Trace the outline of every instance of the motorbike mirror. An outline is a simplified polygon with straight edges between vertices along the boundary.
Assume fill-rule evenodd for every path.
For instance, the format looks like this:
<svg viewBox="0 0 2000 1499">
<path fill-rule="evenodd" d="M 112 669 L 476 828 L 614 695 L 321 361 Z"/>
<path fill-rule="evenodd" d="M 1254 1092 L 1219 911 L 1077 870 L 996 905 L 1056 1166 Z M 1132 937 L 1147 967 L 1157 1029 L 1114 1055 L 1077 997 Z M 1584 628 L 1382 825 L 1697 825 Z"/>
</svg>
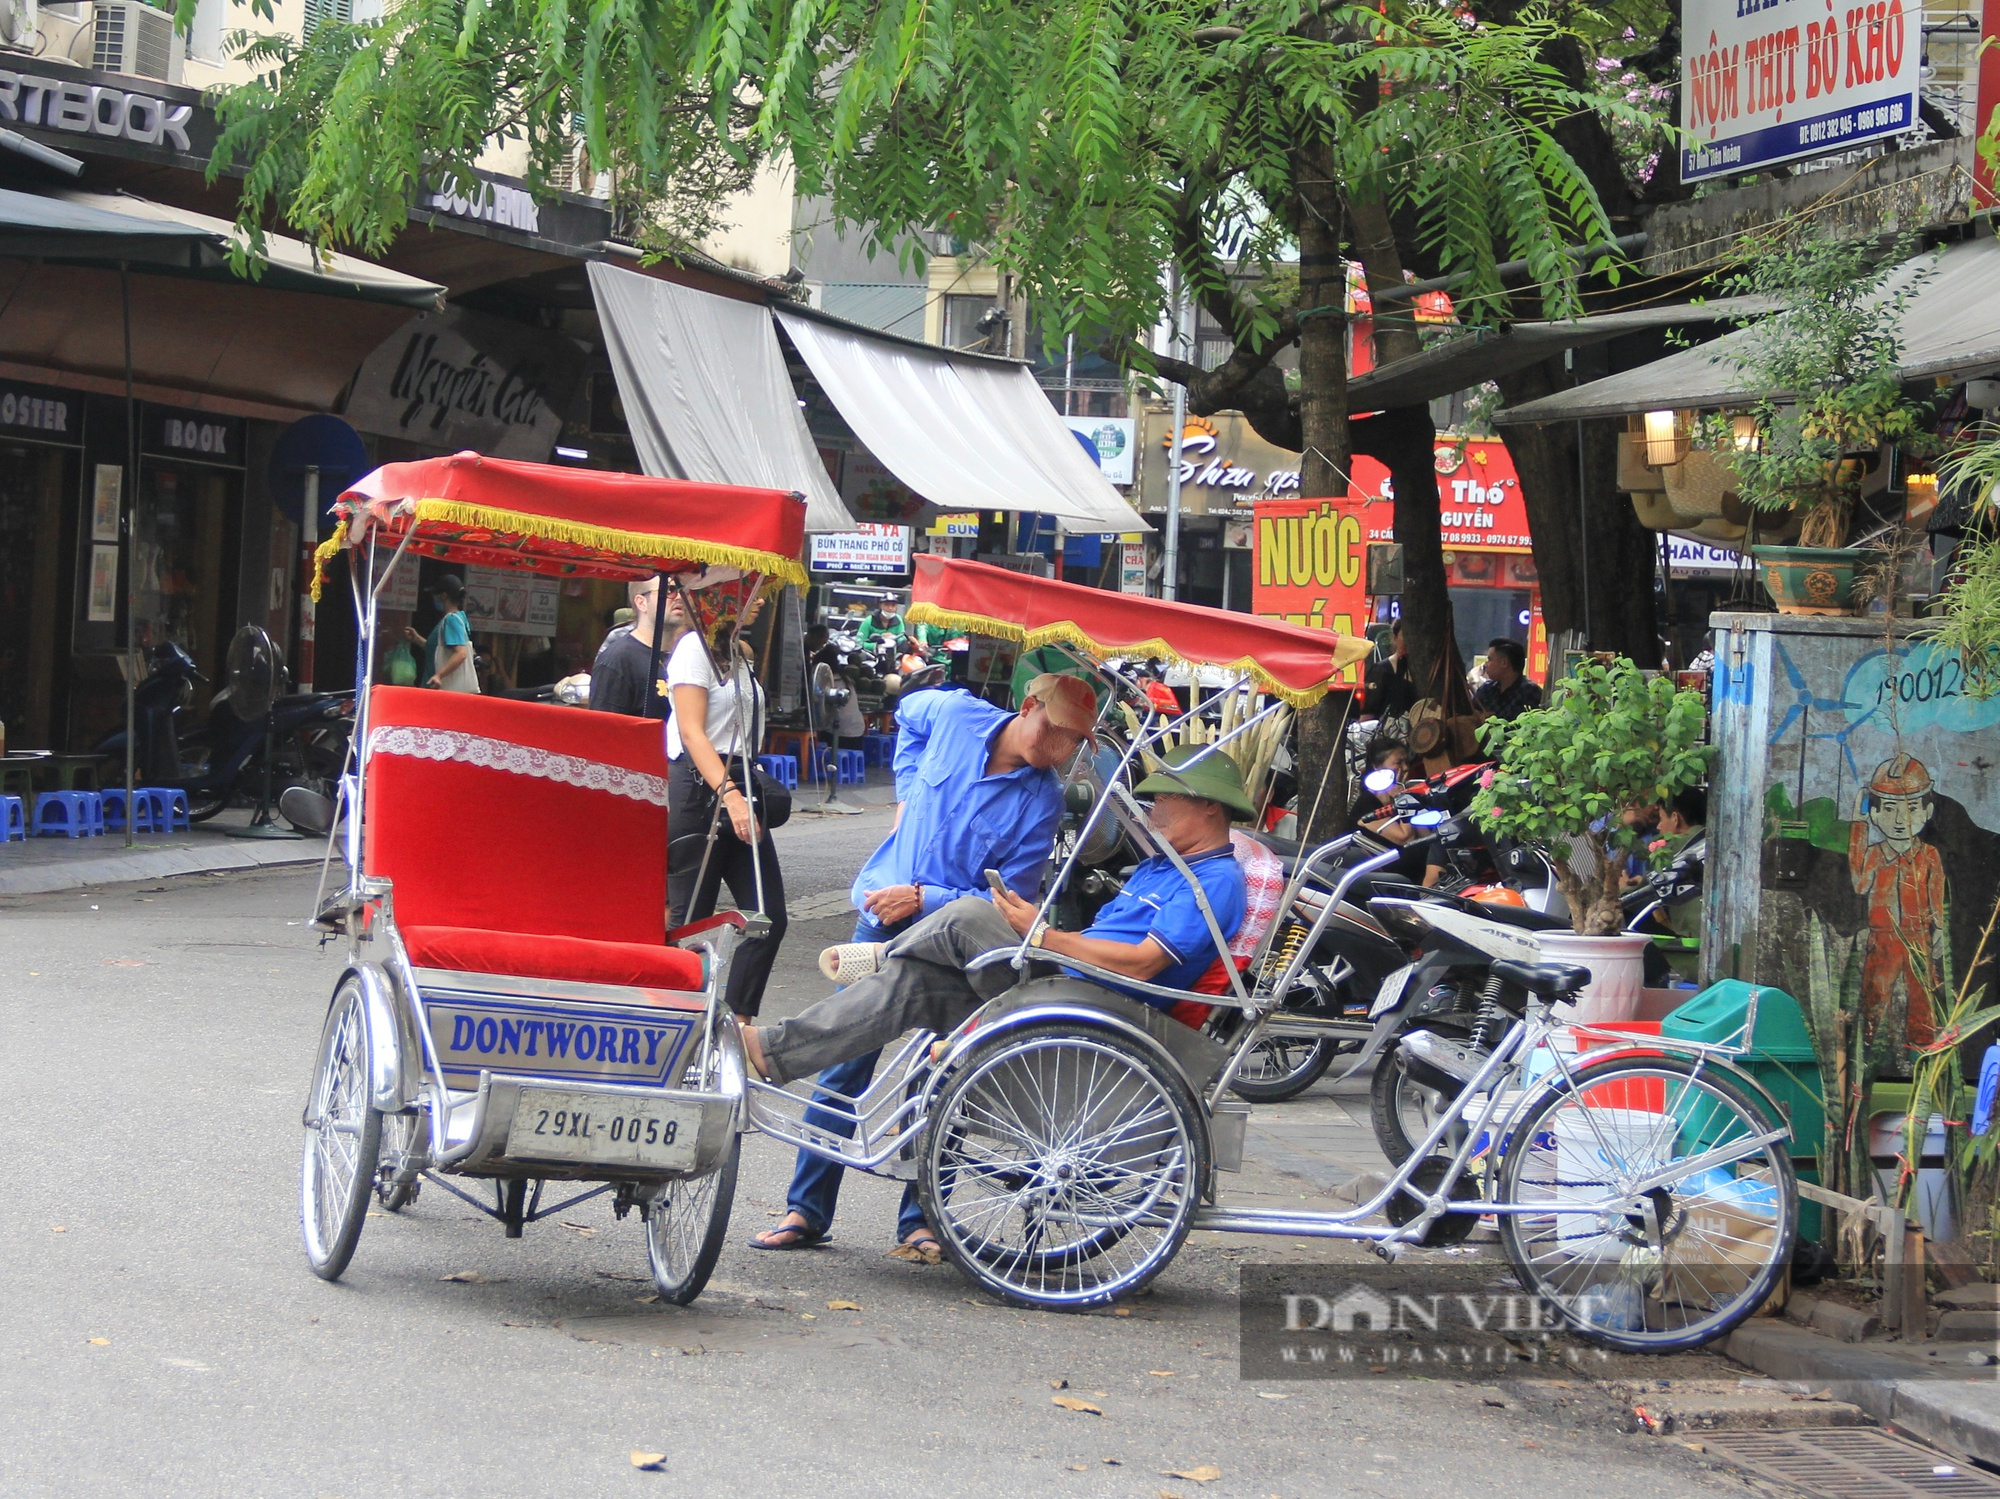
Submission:
<svg viewBox="0 0 2000 1499">
<path fill-rule="evenodd" d="M 295 785 L 285 789 L 279 797 L 279 810 L 282 816 L 299 830 L 313 836 L 323 836 L 332 828 L 335 818 L 335 805 L 330 799 L 306 787 Z"/>
<path fill-rule="evenodd" d="M 1447 821 L 1447 813 L 1433 808 L 1410 813 L 1407 819 L 1411 826 L 1423 828 L 1437 827 Z"/>
<path fill-rule="evenodd" d="M 1365 790 L 1378 796 L 1390 791 L 1397 783 L 1397 773 L 1391 768 L 1384 766 L 1365 773 L 1362 783 Z"/>
</svg>

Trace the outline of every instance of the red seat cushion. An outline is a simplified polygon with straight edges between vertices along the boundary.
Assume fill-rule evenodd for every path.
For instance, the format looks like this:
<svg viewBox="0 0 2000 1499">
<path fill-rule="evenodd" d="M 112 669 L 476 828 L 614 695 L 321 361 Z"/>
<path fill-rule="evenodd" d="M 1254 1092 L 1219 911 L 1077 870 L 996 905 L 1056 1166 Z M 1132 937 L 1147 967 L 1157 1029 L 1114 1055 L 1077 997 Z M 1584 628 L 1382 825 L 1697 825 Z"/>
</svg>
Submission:
<svg viewBox="0 0 2000 1499">
<path fill-rule="evenodd" d="M 701 954 L 676 947 L 597 940 L 556 935 L 512 933 L 460 927 L 398 925 L 413 966 L 523 977 L 700 991 L 703 987 L 703 962 Z"/>
</svg>

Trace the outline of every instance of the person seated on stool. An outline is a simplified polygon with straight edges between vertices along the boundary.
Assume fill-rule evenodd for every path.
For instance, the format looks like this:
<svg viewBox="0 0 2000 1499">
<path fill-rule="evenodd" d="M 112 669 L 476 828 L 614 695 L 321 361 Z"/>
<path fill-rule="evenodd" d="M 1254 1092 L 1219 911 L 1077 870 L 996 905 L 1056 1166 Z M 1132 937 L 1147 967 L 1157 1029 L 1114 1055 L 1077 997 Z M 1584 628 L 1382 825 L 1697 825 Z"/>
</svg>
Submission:
<svg viewBox="0 0 2000 1499">
<path fill-rule="evenodd" d="M 1039 890 L 1062 812 L 1062 783 L 1054 769 L 1068 761 L 1095 725 L 1098 701 L 1089 684 L 1075 676 L 1044 674 L 1030 681 L 1019 713 L 1011 714 L 968 693 L 925 692 L 904 701 L 894 760 L 898 805 L 893 831 L 860 871 L 850 892 L 858 915 L 852 942 L 825 950 L 820 969 L 838 985 L 875 969 L 878 947 L 963 896 L 983 904 L 990 894 L 982 870 L 997 868 L 1010 890 L 1032 895 Z M 751 1238 L 750 1247 L 772 1251 L 811 1247 L 828 1240 L 844 1167 L 800 1150 L 783 1220 Z M 829 1093 L 857 1098 L 871 1082 L 880 1048 L 868 1050 L 822 1072 L 805 1123 L 828 1133 L 852 1136 L 853 1120 L 827 1108 Z M 897 1256 L 936 1264 L 942 1252 L 926 1224 L 913 1186 L 908 1187 L 899 1213 Z"/>
<path fill-rule="evenodd" d="M 1057 962 L 1070 957 L 1122 976 L 1187 991 L 1216 958 L 1216 943 L 1186 876 L 1162 853 L 1142 861 L 1122 890 L 1083 932 L 1058 931 L 1039 919 L 1036 905 L 1008 891 L 956 898 L 891 942 L 829 950 L 849 985 L 789 1020 L 741 1030 L 747 1061 L 758 1075 L 779 1085 L 879 1049 L 912 1027 L 948 1035 L 975 1010 L 1022 980 L 1008 963 L 996 963 L 968 973 L 967 965 L 985 953 L 1014 946 L 1026 935 L 1029 946 Z M 1246 912 L 1246 880 L 1230 843 L 1230 821 L 1255 817 L 1236 764 L 1224 752 L 1183 745 L 1134 790 L 1154 798 L 1147 820 L 1155 838 L 1178 853 L 1200 884 L 1225 941 L 1234 935 Z M 1168 1010 L 1173 1001 L 1131 990 L 1132 998 Z"/>
</svg>

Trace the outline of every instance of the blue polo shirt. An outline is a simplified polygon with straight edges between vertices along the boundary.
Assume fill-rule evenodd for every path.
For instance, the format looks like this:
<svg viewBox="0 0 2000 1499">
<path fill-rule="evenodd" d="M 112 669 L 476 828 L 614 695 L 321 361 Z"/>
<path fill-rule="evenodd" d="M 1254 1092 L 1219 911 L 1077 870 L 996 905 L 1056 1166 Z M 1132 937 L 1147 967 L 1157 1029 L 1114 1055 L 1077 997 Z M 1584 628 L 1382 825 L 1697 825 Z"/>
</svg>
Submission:
<svg viewBox="0 0 2000 1499">
<path fill-rule="evenodd" d="M 1061 783 L 1054 771 L 1025 766 L 997 775 L 985 774 L 993 742 L 1013 715 L 964 692 L 928 690 L 902 700 L 897 708 L 898 736 L 893 765 L 901 811 L 897 827 L 861 869 L 850 890 L 855 910 L 861 911 L 866 893 L 893 885 L 914 884 L 921 889 L 925 916 L 963 895 L 989 896 L 983 869 L 997 868 L 1010 888 L 1025 899 L 1037 899 L 1062 809 Z"/>
<path fill-rule="evenodd" d="M 1157 854 L 1139 864 L 1119 895 L 1100 910 L 1085 936 L 1135 944 L 1152 937 L 1168 952 L 1174 962 L 1150 981 L 1164 987 L 1189 989 L 1220 955 L 1189 883 L 1167 857 Z M 1185 861 L 1200 883 L 1225 939 L 1234 938 L 1247 910 L 1246 881 L 1230 843 Z M 1162 1009 L 1167 1006 L 1148 995 L 1133 996 Z"/>
</svg>

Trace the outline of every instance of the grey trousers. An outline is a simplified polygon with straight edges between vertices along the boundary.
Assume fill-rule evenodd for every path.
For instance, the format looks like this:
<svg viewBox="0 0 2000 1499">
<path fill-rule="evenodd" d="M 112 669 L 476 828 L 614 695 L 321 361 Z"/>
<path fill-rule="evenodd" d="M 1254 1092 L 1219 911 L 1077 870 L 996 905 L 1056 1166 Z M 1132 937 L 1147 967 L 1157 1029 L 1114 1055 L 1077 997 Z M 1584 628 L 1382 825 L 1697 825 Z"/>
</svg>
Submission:
<svg viewBox="0 0 2000 1499">
<path fill-rule="evenodd" d="M 1021 976 L 1003 961 L 969 974 L 964 965 L 987 951 L 1018 946 L 1020 937 L 986 898 L 963 896 L 923 919 L 889 944 L 882 969 L 817 1002 L 795 1017 L 758 1030 L 771 1081 L 784 1084 L 886 1046 L 909 1029 L 950 1032 L 980 1005 L 1016 984 Z"/>
</svg>

